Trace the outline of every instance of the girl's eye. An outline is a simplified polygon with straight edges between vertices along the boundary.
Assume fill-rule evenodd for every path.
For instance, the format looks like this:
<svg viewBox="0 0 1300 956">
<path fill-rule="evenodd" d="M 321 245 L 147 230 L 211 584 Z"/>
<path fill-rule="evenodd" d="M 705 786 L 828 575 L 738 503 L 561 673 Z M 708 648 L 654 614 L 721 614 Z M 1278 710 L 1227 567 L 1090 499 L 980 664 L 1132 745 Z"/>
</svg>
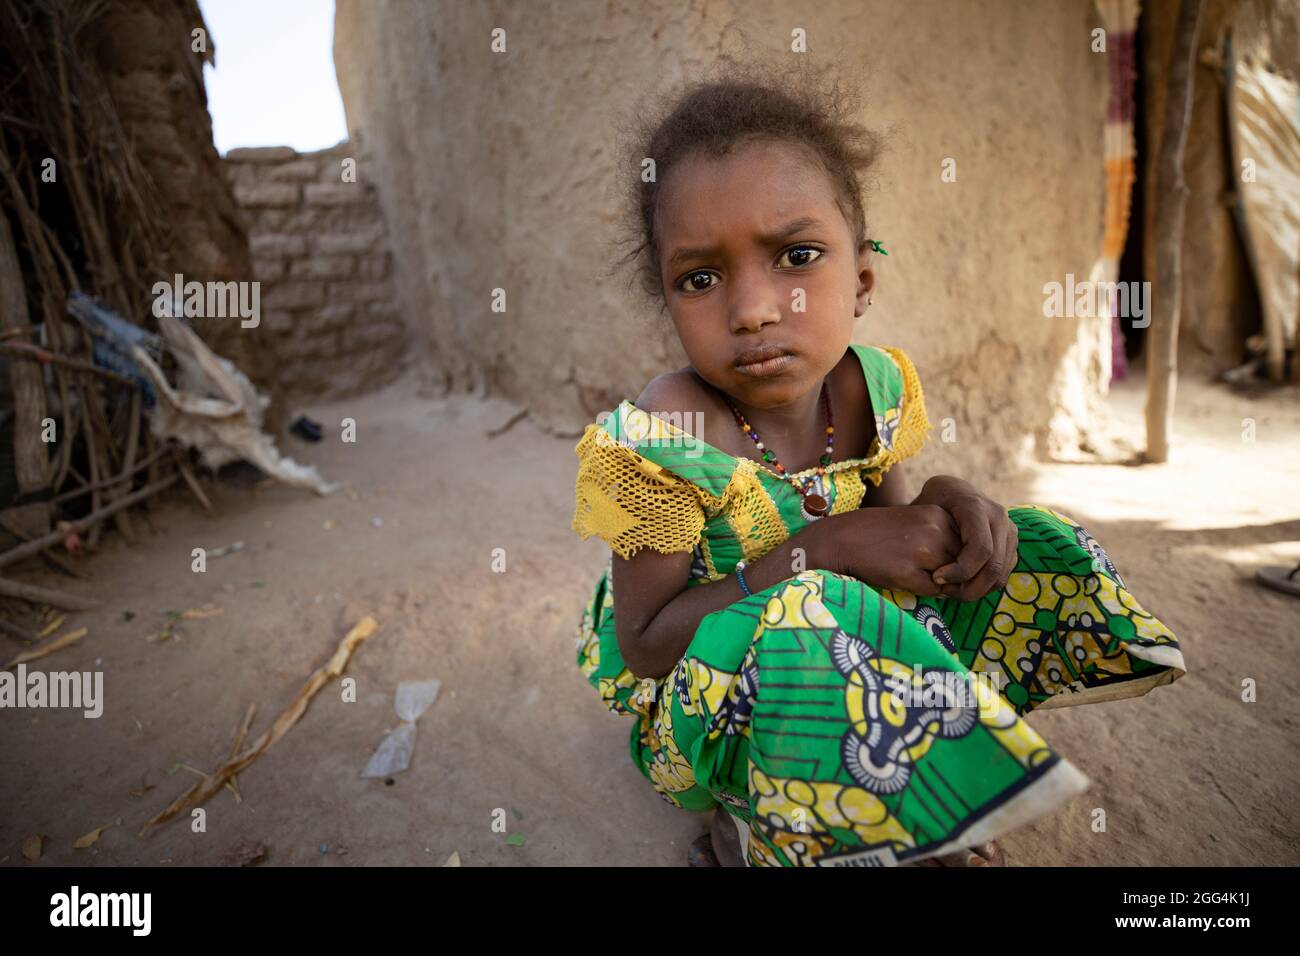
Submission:
<svg viewBox="0 0 1300 956">
<path fill-rule="evenodd" d="M 687 274 L 679 285 L 679 289 L 688 292 L 692 291 L 699 292 L 705 291 L 712 286 L 712 283 L 705 285 L 700 284 L 698 280 L 711 278 L 713 274 L 710 272 L 702 270 Z"/>
<path fill-rule="evenodd" d="M 821 250 L 811 246 L 802 245 L 793 247 L 782 253 L 780 261 L 792 256 L 791 266 L 796 268 L 808 265 L 815 261 L 823 254 Z"/>
<path fill-rule="evenodd" d="M 789 260 L 789 267 L 794 268 L 804 267 L 822 257 L 823 251 L 813 246 L 799 245 L 788 249 L 781 254 L 778 263 Z M 683 292 L 705 292 L 715 284 L 712 280 L 715 274 L 708 270 L 699 270 L 688 274 L 679 282 L 678 289 Z"/>
</svg>

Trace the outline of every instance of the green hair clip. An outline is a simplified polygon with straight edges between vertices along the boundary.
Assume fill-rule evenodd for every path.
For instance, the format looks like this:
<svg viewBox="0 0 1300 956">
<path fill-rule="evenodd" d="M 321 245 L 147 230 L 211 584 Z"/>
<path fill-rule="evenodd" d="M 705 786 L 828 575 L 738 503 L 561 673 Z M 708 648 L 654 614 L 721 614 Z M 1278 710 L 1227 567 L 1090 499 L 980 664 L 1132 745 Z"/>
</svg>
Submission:
<svg viewBox="0 0 1300 956">
<path fill-rule="evenodd" d="M 877 252 L 883 255 L 888 255 L 888 253 L 880 242 L 869 238 L 867 241 L 870 245 L 873 251 Z"/>
</svg>

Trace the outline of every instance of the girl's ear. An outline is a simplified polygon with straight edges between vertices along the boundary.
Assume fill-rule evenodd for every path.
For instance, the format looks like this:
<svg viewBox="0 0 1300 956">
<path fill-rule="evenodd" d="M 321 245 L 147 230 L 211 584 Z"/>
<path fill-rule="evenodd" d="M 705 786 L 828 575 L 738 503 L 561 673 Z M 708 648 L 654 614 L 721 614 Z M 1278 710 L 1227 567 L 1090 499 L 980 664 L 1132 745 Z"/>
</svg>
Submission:
<svg viewBox="0 0 1300 956">
<path fill-rule="evenodd" d="M 855 317 L 861 317 L 865 312 L 875 285 L 874 272 L 868 264 L 871 249 L 870 245 L 864 242 L 858 251 L 857 266 L 857 275 L 858 281 L 855 302 Z"/>
</svg>

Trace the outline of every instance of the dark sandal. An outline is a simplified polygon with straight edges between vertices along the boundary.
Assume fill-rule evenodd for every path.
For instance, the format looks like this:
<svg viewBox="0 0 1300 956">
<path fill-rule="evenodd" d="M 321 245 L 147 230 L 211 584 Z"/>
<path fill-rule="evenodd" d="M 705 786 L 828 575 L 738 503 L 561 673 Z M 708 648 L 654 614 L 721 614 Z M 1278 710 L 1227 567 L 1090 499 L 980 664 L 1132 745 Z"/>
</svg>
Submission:
<svg viewBox="0 0 1300 956">
<path fill-rule="evenodd" d="M 1300 597 L 1300 563 L 1292 569 L 1278 566 L 1269 566 L 1258 569 L 1255 576 L 1257 581 L 1270 588 L 1293 596 Z"/>
<path fill-rule="evenodd" d="M 706 832 L 691 843 L 688 848 L 687 865 L 691 867 L 720 867 L 721 865 L 714 851 L 711 833 Z"/>
</svg>

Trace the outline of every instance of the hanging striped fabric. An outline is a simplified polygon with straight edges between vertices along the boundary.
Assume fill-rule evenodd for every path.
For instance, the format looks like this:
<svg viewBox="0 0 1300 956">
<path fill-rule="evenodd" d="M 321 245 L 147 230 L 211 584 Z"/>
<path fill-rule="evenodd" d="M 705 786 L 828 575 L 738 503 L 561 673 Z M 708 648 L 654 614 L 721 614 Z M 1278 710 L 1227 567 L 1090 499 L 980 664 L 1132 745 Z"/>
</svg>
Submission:
<svg viewBox="0 0 1300 956">
<path fill-rule="evenodd" d="M 1109 80 L 1109 100 L 1104 135 L 1104 155 L 1106 175 L 1105 229 L 1100 267 L 1101 281 L 1114 282 L 1118 279 L 1119 265 L 1127 237 L 1134 177 L 1134 132 L 1135 34 L 1141 0 L 1095 0 L 1105 29 Z M 1122 379 L 1128 372 L 1123 337 L 1118 315 L 1110 317 L 1112 333 L 1112 379 Z M 1108 312 L 1110 303 L 1102 303 Z"/>
</svg>

